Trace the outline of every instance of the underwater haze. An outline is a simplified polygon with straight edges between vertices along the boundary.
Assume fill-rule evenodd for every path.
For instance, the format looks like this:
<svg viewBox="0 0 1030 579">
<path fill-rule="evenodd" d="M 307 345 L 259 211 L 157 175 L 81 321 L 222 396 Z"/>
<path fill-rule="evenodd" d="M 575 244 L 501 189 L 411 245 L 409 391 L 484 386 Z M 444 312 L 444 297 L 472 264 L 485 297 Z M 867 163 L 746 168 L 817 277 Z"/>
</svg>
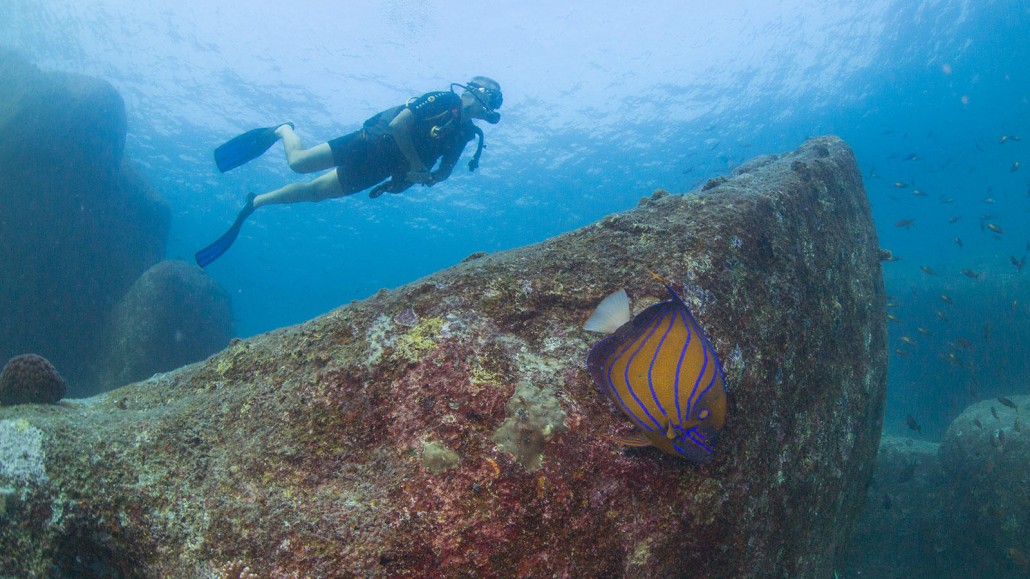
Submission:
<svg viewBox="0 0 1030 579">
<path fill-rule="evenodd" d="M 173 221 L 167 258 L 187 261 L 231 224 L 249 192 L 264 192 L 305 176 L 290 172 L 279 144 L 259 159 L 223 175 L 213 166 L 212 149 L 245 130 L 291 121 L 307 146 L 352 132 L 368 117 L 414 96 L 483 74 L 499 80 L 504 92 L 501 123 L 484 127 L 486 146 L 478 172 L 467 172 L 470 146 L 449 181 L 371 200 L 364 192 L 339 200 L 262 208 L 251 217 L 231 251 L 205 270 L 231 293 L 239 335 L 247 336 L 304 321 L 339 306 L 454 264 L 475 251 L 491 252 L 536 242 L 630 208 L 656 188 L 683 193 L 757 155 L 793 150 L 809 136 L 837 134 L 855 148 L 883 246 L 898 260 L 883 263 L 891 314 L 891 356 L 886 431 L 935 440 L 963 407 L 985 397 L 1030 393 L 1030 272 L 1023 269 L 1030 243 L 1030 6 L 1023 1 L 709 2 L 454 2 L 213 2 L 194 0 L 5 0 L 0 6 L 0 46 L 15 49 L 44 69 L 83 73 L 110 81 L 125 99 L 129 123 L 126 152 L 171 206 Z M 663 264 L 640 264 L 660 272 Z"/>
</svg>

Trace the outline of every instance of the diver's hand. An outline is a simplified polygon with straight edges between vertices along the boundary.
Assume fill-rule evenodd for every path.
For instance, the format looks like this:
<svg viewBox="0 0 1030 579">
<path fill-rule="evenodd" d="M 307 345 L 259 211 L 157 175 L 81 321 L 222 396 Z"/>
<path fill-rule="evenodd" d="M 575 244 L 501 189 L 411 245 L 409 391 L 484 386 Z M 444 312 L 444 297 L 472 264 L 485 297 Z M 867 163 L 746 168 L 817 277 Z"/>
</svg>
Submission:
<svg viewBox="0 0 1030 579">
<path fill-rule="evenodd" d="M 414 170 L 408 172 L 406 176 L 407 182 L 429 186 L 436 182 L 433 176 L 429 171 L 423 170 Z"/>
</svg>

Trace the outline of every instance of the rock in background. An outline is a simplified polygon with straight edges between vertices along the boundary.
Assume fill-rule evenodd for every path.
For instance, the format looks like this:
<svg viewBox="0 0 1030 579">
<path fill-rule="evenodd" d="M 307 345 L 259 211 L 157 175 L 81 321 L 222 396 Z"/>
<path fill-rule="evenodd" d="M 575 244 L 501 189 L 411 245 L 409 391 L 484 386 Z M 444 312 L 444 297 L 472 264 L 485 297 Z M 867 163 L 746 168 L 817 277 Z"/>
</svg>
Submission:
<svg viewBox="0 0 1030 579">
<path fill-rule="evenodd" d="M 217 283 L 194 265 L 179 261 L 163 261 L 146 271 L 114 308 L 103 360 L 106 373 L 100 381 L 105 384 L 121 385 L 148 377 L 155 373 L 171 370 L 203 358 L 225 347 L 234 334 L 230 297 Z"/>
<path fill-rule="evenodd" d="M 938 444 L 909 438 L 885 436 L 881 441 L 872 484 L 869 488 L 865 509 L 856 527 L 845 561 L 840 570 L 843 577 L 873 577 L 877 578 L 902 577 L 951 577 L 957 555 L 947 547 L 952 534 L 956 532 L 941 505 L 948 495 L 938 456 Z"/>
<path fill-rule="evenodd" d="M 885 302 L 875 233 L 855 157 L 839 138 L 809 140 L 797 152 L 757 159 L 689 196 L 657 192 L 637 208 L 531 247 L 471 259 L 393 291 L 385 291 L 295 327 L 238 342 L 206 361 L 87 400 L 53 407 L 0 408 L 0 426 L 14 437 L 0 457 L 0 487 L 7 487 L 7 525 L 0 526 L 0 566 L 20 563 L 36 574 L 60 574 L 69 560 L 112 575 L 194 576 L 247 569 L 261 576 L 609 576 L 652 577 L 831 576 L 862 504 L 881 430 L 886 368 Z M 683 284 L 683 295 L 721 355 L 730 392 L 730 413 L 713 462 L 702 467 L 652 449 L 625 449 L 606 438 L 628 433 L 629 421 L 598 392 L 585 369 L 585 353 L 599 338 L 580 327 L 603 296 L 625 286 L 637 311 L 666 295 L 647 269 Z"/>
<path fill-rule="evenodd" d="M 1006 398 L 1018 407 L 1012 408 L 993 398 L 972 405 L 953 421 L 940 444 L 886 436 L 881 444 L 874 479 L 843 570 L 845 577 L 1025 577 L 1028 573 L 1027 555 L 1030 551 L 1030 431 L 1025 424 L 1030 415 L 1030 396 L 1011 396 Z"/>
<path fill-rule="evenodd" d="M 69 382 L 69 396 L 80 396 L 120 385 L 102 383 L 100 376 L 113 373 L 98 364 L 112 310 L 140 275 L 164 256 L 170 220 L 169 208 L 123 157 L 126 127 L 125 105 L 119 94 L 108 82 L 75 74 L 42 71 L 13 53 L 0 50 L 0 192 L 0 268 L 4 280 L 0 287 L 0 311 L 4 312 L 0 332 L 0 364 L 17 354 L 34 353 L 49 359 Z M 205 356 L 225 346 L 225 342 L 204 352 Z"/>
<path fill-rule="evenodd" d="M 1030 418 L 1030 396 L 1011 396 L 1003 399 L 1017 406 L 1012 408 L 995 399 L 984 400 L 969 407 L 952 422 L 940 445 L 941 466 L 946 474 L 951 493 L 945 504 L 959 532 L 952 534 L 950 547 L 953 552 L 964 554 L 967 569 L 975 576 L 1024 577 L 1029 574 L 1027 555 L 1030 551 Z"/>
</svg>

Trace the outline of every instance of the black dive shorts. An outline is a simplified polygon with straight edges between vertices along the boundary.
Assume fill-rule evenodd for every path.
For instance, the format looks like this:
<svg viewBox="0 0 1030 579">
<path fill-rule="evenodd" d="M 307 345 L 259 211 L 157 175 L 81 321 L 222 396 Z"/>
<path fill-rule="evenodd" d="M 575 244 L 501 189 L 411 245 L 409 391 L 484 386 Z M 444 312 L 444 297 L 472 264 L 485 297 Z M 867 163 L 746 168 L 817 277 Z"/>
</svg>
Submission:
<svg viewBox="0 0 1030 579">
<path fill-rule="evenodd" d="M 337 178 L 345 195 L 349 195 L 371 187 L 386 179 L 403 167 L 403 156 L 390 136 L 381 135 L 377 137 L 369 135 L 363 129 L 344 136 L 328 141 L 333 157 L 333 161 L 337 168 Z"/>
</svg>

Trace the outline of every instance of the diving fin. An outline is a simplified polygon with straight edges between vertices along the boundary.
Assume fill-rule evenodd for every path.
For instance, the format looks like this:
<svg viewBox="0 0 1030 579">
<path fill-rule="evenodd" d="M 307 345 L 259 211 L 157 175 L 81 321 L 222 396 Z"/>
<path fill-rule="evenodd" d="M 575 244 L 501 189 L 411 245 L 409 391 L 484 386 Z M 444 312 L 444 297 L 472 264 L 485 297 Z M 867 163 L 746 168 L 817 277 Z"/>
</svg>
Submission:
<svg viewBox="0 0 1030 579">
<path fill-rule="evenodd" d="M 196 252 L 195 257 L 197 264 L 202 268 L 213 262 L 227 251 L 237 238 L 244 222 L 254 211 L 254 200 L 256 196 L 254 193 L 249 193 L 245 205 L 230 228 L 220 237 L 210 245 Z"/>
<path fill-rule="evenodd" d="M 275 132 L 280 125 L 270 127 L 254 129 L 238 136 L 217 147 L 214 152 L 215 162 L 220 172 L 226 172 L 260 156 L 270 148 L 280 137 Z M 293 123 L 284 123 L 294 128 Z"/>
</svg>

